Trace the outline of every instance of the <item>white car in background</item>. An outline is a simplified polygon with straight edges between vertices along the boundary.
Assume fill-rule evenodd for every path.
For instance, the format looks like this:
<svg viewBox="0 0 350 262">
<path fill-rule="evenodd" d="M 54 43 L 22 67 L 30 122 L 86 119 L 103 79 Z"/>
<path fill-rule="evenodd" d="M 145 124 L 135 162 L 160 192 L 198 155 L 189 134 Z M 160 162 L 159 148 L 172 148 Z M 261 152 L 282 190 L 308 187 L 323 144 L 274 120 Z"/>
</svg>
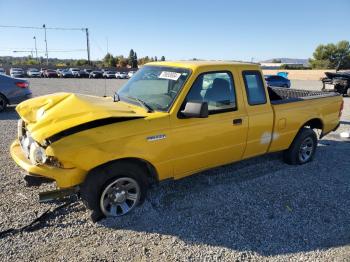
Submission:
<svg viewBox="0 0 350 262">
<path fill-rule="evenodd" d="M 6 73 L 4 69 L 5 68 L 0 68 L 0 74 L 1 74 L 5 75 Z"/>
<path fill-rule="evenodd" d="M 115 78 L 120 79 L 127 79 L 128 78 L 128 74 L 125 72 L 116 72 L 115 74 Z"/>
<path fill-rule="evenodd" d="M 25 77 L 25 74 L 23 69 L 21 68 L 11 68 L 10 71 L 10 76 L 14 78 L 21 78 Z"/>
<path fill-rule="evenodd" d="M 41 77 L 41 73 L 38 69 L 34 68 L 29 68 L 27 71 L 27 76 L 30 77 Z"/>
<path fill-rule="evenodd" d="M 128 78 L 130 78 L 137 72 L 135 71 L 129 71 L 128 74 Z"/>
<path fill-rule="evenodd" d="M 114 71 L 109 70 L 105 70 L 103 73 L 103 77 L 106 78 L 115 78 L 115 76 L 116 72 Z"/>
<path fill-rule="evenodd" d="M 73 77 L 79 77 L 79 75 L 80 69 L 78 68 L 71 68 L 68 70 L 72 73 Z"/>
</svg>

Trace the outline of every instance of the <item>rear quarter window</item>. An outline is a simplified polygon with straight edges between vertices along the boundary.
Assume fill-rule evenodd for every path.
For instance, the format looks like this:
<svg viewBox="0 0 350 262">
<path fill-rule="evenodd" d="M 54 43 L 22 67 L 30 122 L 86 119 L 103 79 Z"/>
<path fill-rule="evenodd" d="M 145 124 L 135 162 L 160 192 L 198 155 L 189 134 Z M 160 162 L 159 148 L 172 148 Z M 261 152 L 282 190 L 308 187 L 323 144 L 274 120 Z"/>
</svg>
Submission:
<svg viewBox="0 0 350 262">
<path fill-rule="evenodd" d="M 263 82 L 262 77 L 259 71 L 243 71 L 242 73 L 245 86 L 249 105 L 258 105 L 267 103 L 265 90 Z"/>
</svg>

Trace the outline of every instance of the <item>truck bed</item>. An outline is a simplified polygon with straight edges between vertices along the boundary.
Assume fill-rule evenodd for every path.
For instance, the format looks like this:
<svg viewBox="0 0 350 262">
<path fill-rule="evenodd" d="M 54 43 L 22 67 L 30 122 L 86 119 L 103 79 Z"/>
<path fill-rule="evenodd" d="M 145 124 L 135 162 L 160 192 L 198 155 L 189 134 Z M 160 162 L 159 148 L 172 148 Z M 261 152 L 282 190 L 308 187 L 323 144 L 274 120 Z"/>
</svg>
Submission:
<svg viewBox="0 0 350 262">
<path fill-rule="evenodd" d="M 268 87 L 269 96 L 270 98 L 271 104 L 281 104 L 306 100 L 322 98 L 327 97 L 338 96 L 339 94 L 334 92 L 314 91 L 305 90 L 297 89 L 286 88 Z"/>
</svg>

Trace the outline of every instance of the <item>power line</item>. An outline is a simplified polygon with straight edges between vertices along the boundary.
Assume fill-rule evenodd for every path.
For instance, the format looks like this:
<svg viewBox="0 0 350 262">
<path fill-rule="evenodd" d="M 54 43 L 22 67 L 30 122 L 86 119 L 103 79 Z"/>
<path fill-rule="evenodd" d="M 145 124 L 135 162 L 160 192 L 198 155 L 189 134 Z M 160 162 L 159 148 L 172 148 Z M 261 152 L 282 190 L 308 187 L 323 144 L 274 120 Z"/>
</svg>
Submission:
<svg viewBox="0 0 350 262">
<path fill-rule="evenodd" d="M 90 50 L 89 35 L 88 28 L 73 28 L 53 27 L 46 27 L 45 23 L 42 27 L 27 26 L 23 26 L 5 25 L 0 25 L 0 28 L 12 28 L 25 29 L 29 29 L 44 30 L 45 34 L 45 40 L 46 50 L 46 54 L 45 52 L 47 62 L 48 64 L 48 52 L 47 47 L 46 30 L 54 30 L 73 31 L 81 31 L 85 32 L 86 37 L 87 49 L 84 51 L 87 51 L 87 57 L 89 65 L 90 63 Z"/>
<path fill-rule="evenodd" d="M 13 47 L 11 48 L 5 47 L 1 49 L 0 50 L 1 51 L 10 51 L 14 50 L 27 51 L 33 50 L 33 48 L 23 48 L 17 47 L 19 48 Z M 80 51 L 86 51 L 86 49 L 50 49 L 47 51 L 54 52 L 67 51 L 71 52 Z M 44 51 L 46 50 L 40 49 L 37 50 L 40 51 Z"/>
<path fill-rule="evenodd" d="M 5 28 L 10 28 L 27 29 L 37 29 L 42 30 L 45 28 L 41 27 L 25 26 L 21 26 L 5 25 L 0 25 L 0 27 Z M 46 27 L 47 30 L 68 30 L 83 31 L 87 29 L 85 28 L 70 28 L 54 27 Z"/>
</svg>

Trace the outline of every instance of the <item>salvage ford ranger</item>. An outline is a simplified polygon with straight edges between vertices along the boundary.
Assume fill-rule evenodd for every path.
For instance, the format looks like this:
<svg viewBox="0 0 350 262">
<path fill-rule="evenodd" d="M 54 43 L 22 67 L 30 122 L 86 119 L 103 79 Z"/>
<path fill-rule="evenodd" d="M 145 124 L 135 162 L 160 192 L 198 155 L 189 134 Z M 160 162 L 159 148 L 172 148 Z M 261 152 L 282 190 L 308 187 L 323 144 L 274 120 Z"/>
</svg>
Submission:
<svg viewBox="0 0 350 262">
<path fill-rule="evenodd" d="M 313 159 L 317 145 L 316 129 L 320 138 L 338 127 L 343 105 L 342 97 L 336 93 L 275 88 L 267 87 L 259 65 L 250 63 L 188 61 L 186 62 L 164 62 L 150 63 L 143 67 L 111 98 L 68 93 L 60 93 L 33 98 L 18 105 L 16 109 L 21 118 L 18 123 L 18 138 L 11 146 L 11 154 L 16 163 L 24 169 L 32 176 L 49 178 L 56 181 L 57 192 L 67 192 L 71 190 L 78 194 L 92 211 L 92 218 L 96 220 L 106 216 L 119 216 L 127 214 L 145 199 L 147 189 L 152 182 L 170 179 L 178 179 L 211 168 L 272 152 L 283 151 L 284 160 L 289 164 L 305 164 Z"/>
</svg>

